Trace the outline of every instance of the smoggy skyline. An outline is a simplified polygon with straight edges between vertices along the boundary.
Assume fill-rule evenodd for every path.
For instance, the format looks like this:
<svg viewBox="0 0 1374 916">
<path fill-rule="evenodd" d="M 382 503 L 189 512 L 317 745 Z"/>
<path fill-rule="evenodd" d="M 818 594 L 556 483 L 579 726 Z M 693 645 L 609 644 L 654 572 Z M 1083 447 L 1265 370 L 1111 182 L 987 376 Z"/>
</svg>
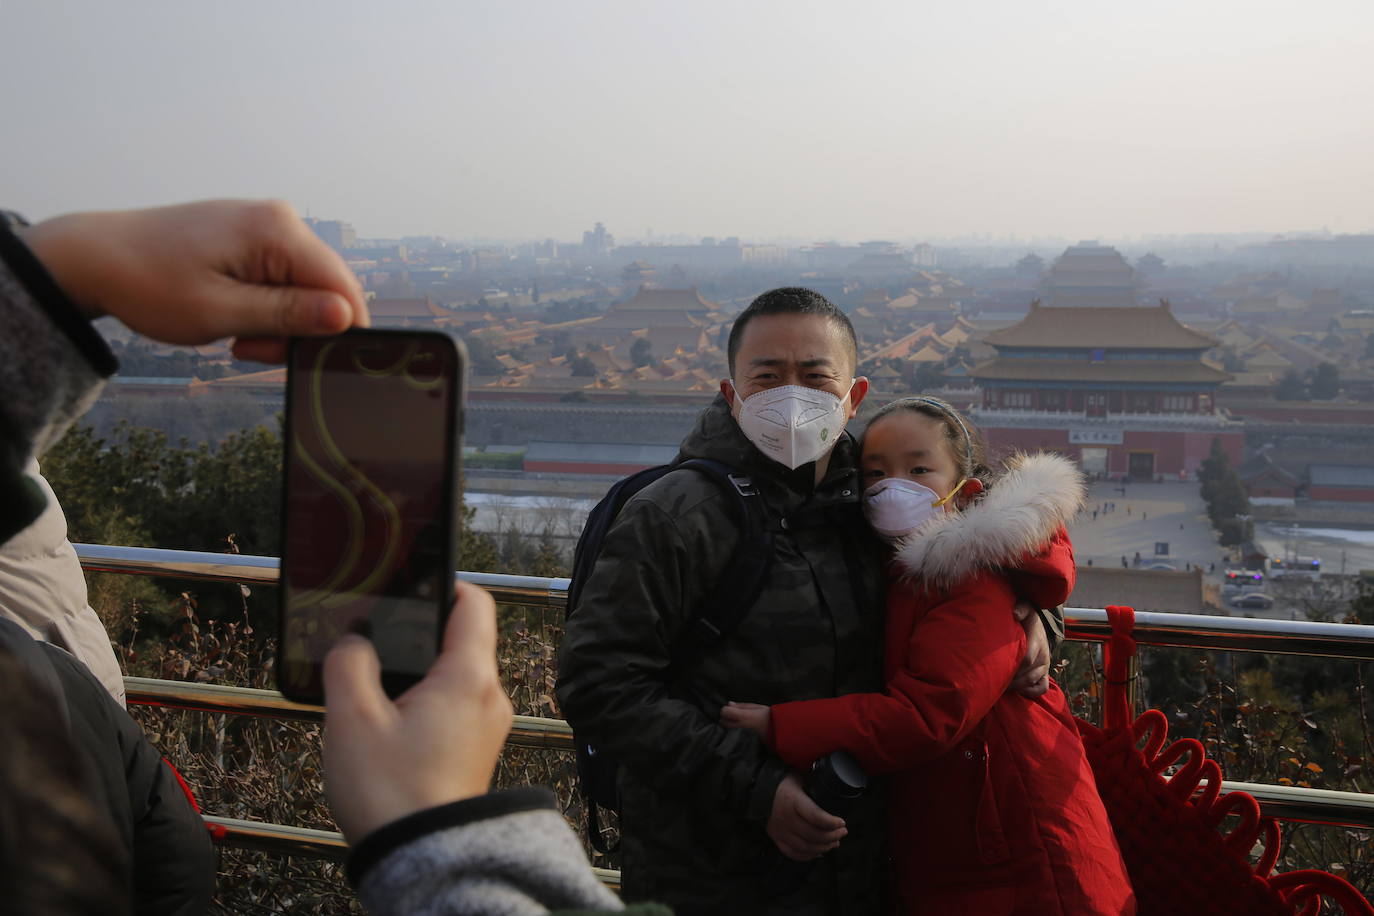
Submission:
<svg viewBox="0 0 1374 916">
<path fill-rule="evenodd" d="M 573 239 L 598 219 L 620 237 L 675 233 L 769 239 L 918 239 L 980 233 L 1083 238 L 1194 232 L 1374 231 L 1374 121 L 1366 109 L 1374 91 L 1374 6 L 1363 2 L 1274 3 L 1030 4 L 999 2 L 943 8 L 906 3 L 361 3 L 107 4 L 14 0 L 4 6 L 8 51 L 0 60 L 5 123 L 3 204 L 37 218 L 80 208 L 130 206 L 212 196 L 281 196 L 315 216 L 349 220 L 363 235 Z"/>
</svg>

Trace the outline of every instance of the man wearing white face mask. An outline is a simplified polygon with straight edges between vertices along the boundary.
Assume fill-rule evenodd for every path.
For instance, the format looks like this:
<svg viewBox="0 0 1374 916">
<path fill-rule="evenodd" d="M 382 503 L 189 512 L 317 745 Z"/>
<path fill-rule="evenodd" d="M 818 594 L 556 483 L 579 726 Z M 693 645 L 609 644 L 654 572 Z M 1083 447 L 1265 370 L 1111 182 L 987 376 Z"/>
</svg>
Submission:
<svg viewBox="0 0 1374 916">
<path fill-rule="evenodd" d="M 623 889 L 626 899 L 669 903 L 677 913 L 885 913 L 885 829 L 881 793 L 870 790 L 843 821 L 818 808 L 804 793 L 801 781 L 752 732 L 722 729 L 716 715 L 727 700 L 746 698 L 759 704 L 881 690 L 882 552 L 860 513 L 856 445 L 845 429 L 869 390 L 867 378 L 855 377 L 857 340 L 845 314 L 810 289 L 784 288 L 761 294 L 736 320 L 728 345 L 730 376 L 683 443 L 679 458 L 707 458 L 737 469 L 765 504 L 772 523 L 772 557 L 763 591 L 730 632 L 685 664 L 674 664 L 674 646 L 699 615 L 741 542 L 733 501 L 716 483 L 688 469 L 669 473 L 631 498 L 616 517 L 564 637 L 557 693 L 563 713 L 590 740 L 621 760 Z M 818 861 L 795 888 L 762 890 L 783 858 Z M 1046 672 L 1039 664 L 1024 677 L 1038 681 Z M 1047 646 L 1039 623 L 1033 625 L 1040 650 Z"/>
</svg>

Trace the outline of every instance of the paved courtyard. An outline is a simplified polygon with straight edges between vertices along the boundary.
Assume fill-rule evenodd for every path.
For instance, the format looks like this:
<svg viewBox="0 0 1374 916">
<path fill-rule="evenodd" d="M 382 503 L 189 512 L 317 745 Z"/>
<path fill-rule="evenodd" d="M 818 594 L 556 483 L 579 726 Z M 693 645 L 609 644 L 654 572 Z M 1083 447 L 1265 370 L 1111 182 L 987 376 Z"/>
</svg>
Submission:
<svg viewBox="0 0 1374 916">
<path fill-rule="evenodd" d="M 1086 509 L 1070 527 L 1077 563 L 1119 567 L 1123 556 L 1132 565 L 1136 552 L 1140 554 L 1142 567 L 1157 562 L 1167 563 L 1182 571 L 1190 564 L 1208 570 L 1215 564 L 1215 570 L 1205 577 L 1207 581 L 1220 582 L 1224 568 L 1224 553 L 1209 522 L 1197 482 L 1190 481 L 1155 483 L 1096 483 L 1090 490 Z M 1167 543 L 1167 555 L 1155 556 L 1156 542 Z M 1107 507 L 1115 502 L 1114 512 Z"/>
</svg>

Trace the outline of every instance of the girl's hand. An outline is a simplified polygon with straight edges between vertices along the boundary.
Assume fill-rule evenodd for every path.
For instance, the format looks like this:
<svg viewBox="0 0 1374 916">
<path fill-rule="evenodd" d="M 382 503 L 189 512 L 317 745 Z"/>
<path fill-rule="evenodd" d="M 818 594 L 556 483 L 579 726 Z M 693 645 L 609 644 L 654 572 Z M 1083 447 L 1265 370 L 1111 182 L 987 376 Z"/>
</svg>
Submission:
<svg viewBox="0 0 1374 916">
<path fill-rule="evenodd" d="M 721 709 L 720 723 L 727 728 L 741 728 L 751 730 L 766 740 L 770 726 L 771 715 L 769 706 L 759 704 L 730 702 Z"/>
</svg>

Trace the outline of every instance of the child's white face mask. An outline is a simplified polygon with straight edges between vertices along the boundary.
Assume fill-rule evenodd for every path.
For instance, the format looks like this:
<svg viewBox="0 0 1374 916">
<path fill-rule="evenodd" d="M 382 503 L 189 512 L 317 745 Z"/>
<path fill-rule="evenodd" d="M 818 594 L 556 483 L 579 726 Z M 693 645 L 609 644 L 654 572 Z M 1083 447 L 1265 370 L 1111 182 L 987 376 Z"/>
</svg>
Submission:
<svg viewBox="0 0 1374 916">
<path fill-rule="evenodd" d="M 820 458 L 833 448 L 844 430 L 848 417 L 846 400 L 826 391 L 795 385 L 785 385 L 756 392 L 741 401 L 738 423 L 745 436 L 766 456 L 792 469 Z"/>
<path fill-rule="evenodd" d="M 962 479 L 949 494 L 943 497 L 921 484 L 904 478 L 888 477 L 881 480 L 864 492 L 862 506 L 866 519 L 876 532 L 889 541 L 897 541 L 913 533 L 941 512 L 946 503 L 961 489 L 966 481 Z"/>
</svg>

